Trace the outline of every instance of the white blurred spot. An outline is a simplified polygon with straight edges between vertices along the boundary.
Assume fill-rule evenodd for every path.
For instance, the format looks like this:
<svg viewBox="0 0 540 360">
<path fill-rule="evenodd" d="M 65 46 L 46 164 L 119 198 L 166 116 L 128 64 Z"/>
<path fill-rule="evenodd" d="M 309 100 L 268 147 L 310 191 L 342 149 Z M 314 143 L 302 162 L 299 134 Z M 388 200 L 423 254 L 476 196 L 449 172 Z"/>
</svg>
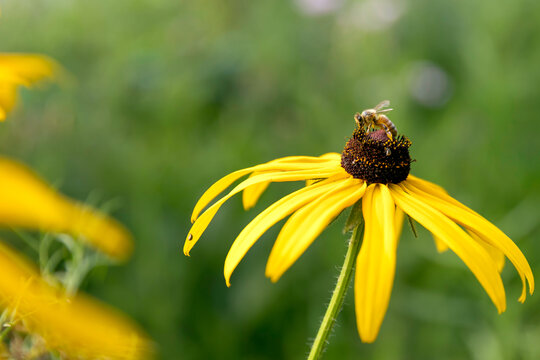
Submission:
<svg viewBox="0 0 540 360">
<path fill-rule="evenodd" d="M 343 26 L 354 27 L 367 31 L 380 31 L 387 28 L 400 18 L 405 10 L 402 2 L 398 0 L 367 0 L 367 1 L 355 1 L 342 17 L 341 22 Z"/>
<path fill-rule="evenodd" d="M 295 0 L 295 2 L 298 7 L 300 11 L 306 15 L 314 16 L 326 14 L 335 11 L 341 7 L 343 3 L 343 0 Z"/>
<path fill-rule="evenodd" d="M 409 89 L 412 97 L 419 103 L 428 107 L 439 107 L 445 104 L 451 96 L 452 90 L 451 81 L 447 73 L 439 66 L 430 62 L 425 61 L 414 63 L 409 72 Z"/>
</svg>

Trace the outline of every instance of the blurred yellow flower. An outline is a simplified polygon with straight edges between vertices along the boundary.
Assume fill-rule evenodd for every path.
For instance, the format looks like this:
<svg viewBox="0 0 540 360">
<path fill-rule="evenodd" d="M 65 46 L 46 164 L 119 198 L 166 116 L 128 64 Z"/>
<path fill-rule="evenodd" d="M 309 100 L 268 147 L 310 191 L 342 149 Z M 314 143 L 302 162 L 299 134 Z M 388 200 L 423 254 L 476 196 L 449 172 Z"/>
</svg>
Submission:
<svg viewBox="0 0 540 360">
<path fill-rule="evenodd" d="M 0 307 L 7 310 L 13 322 L 23 324 L 25 329 L 40 336 L 47 348 L 59 352 L 64 357 L 82 359 L 146 359 L 151 357 L 151 342 L 130 320 L 105 305 L 81 295 L 67 296 L 65 290 L 51 285 L 44 280 L 31 264 L 0 242 L 0 261 L 2 272 L 0 279 Z M 83 241 L 117 260 L 126 260 L 131 253 L 133 246 L 130 234 L 120 223 L 90 207 L 71 200 L 56 192 L 25 166 L 6 158 L 0 157 L 0 225 L 36 229 L 44 231 L 68 233 Z M 29 86 L 39 80 L 52 76 L 58 67 L 53 60 L 41 55 L 9 54 L 0 54 L 0 120 L 4 120 L 7 114 L 15 105 L 18 85 Z M 8 352 L 0 340 L 0 358 Z"/>
<path fill-rule="evenodd" d="M 314 240 L 342 211 L 360 201 L 365 227 L 362 246 L 357 257 L 354 287 L 357 324 L 360 337 L 364 342 L 373 342 L 377 336 L 388 306 L 395 273 L 396 254 L 404 213 L 408 214 L 433 234 L 440 250 L 450 249 L 456 253 L 474 274 L 500 313 L 506 309 L 505 290 L 499 273 L 505 256 L 511 261 L 522 279 L 524 289 L 518 301 L 525 301 L 527 282 L 531 294 L 534 289 L 534 279 L 528 262 L 516 245 L 501 231 L 481 216 L 449 196 L 441 187 L 409 174 L 411 160 L 408 151 L 411 142 L 403 136 L 388 138 L 384 130 L 370 132 L 358 127 L 341 154 L 331 153 L 318 157 L 293 156 L 279 159 L 231 173 L 212 185 L 202 196 L 195 207 L 192 216 L 193 225 L 184 243 L 184 252 L 187 256 L 223 203 L 237 193 L 243 192 L 243 204 L 246 209 L 253 207 L 270 182 L 279 182 L 307 180 L 306 186 L 280 199 L 257 216 L 241 232 L 232 245 L 225 260 L 224 274 L 227 285 L 234 270 L 246 253 L 265 231 L 284 218 L 291 215 L 281 230 L 271 251 L 266 268 L 266 276 L 275 282 L 295 262 Z M 202 211 L 211 201 L 234 182 L 245 175 L 251 175 L 203 212 Z"/>
<path fill-rule="evenodd" d="M 81 295 L 67 297 L 64 291 L 45 282 L 31 264 L 0 242 L 0 263 L 2 267 L 2 275 L 0 279 L 0 307 L 9 309 L 10 317 L 16 322 L 21 322 L 27 330 L 42 337 L 47 348 L 58 351 L 69 358 L 88 359 L 147 359 L 151 354 L 150 342 L 134 323 L 106 305 Z"/>
<path fill-rule="evenodd" d="M 34 174 L 31 170 L 20 164 L 0 156 L 0 217 L 0 225 L 19 227 L 33 228 L 45 231 L 69 233 L 93 246 L 117 260 L 124 260 L 131 254 L 133 246 L 131 238 L 127 230 L 115 220 L 87 206 L 72 201 L 56 192 Z"/>
<path fill-rule="evenodd" d="M 15 106 L 17 98 L 17 87 L 21 85 L 28 87 L 41 80 L 48 78 L 52 78 L 55 73 L 58 69 L 58 65 L 51 59 L 42 55 L 32 54 L 0 53 L 0 121 L 5 120 L 8 112 Z"/>
<path fill-rule="evenodd" d="M 105 358 L 110 359 L 145 359 L 150 357 L 151 343 L 143 333 L 128 319 L 106 306 L 81 295 L 68 297 L 63 289 L 52 286 L 42 279 L 37 271 L 17 254 L 0 243 L 0 262 L 2 269 L 0 280 L 0 308 L 6 308 L 14 321 L 21 321 L 29 332 L 37 334 L 43 338 L 47 348 L 59 351 L 70 357 L 85 359 Z M 132 251 L 132 242 L 128 231 L 120 224 L 113 219 L 87 206 L 70 200 L 54 191 L 27 168 L 20 164 L 5 158 L 0 159 L 0 225 L 33 228 L 48 231 L 69 233 L 93 246 L 117 260 L 125 260 Z"/>
</svg>

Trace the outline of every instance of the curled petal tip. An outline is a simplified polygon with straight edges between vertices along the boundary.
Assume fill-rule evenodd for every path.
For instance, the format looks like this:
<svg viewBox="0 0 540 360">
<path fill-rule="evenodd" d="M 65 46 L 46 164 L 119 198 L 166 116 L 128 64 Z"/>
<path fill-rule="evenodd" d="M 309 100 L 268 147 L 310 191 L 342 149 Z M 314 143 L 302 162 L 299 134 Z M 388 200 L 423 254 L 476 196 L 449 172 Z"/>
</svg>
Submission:
<svg viewBox="0 0 540 360">
<path fill-rule="evenodd" d="M 189 257 L 190 255 L 190 248 L 187 247 L 187 242 L 184 246 L 183 251 L 184 255 Z"/>
</svg>

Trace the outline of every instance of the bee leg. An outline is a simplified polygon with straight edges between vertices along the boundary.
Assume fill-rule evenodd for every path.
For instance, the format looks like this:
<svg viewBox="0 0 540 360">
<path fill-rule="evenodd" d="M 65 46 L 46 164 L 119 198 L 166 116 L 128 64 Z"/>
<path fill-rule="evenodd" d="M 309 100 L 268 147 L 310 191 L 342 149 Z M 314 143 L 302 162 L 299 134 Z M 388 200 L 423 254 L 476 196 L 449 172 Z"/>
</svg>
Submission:
<svg viewBox="0 0 540 360">
<path fill-rule="evenodd" d="M 386 133 L 387 137 L 391 140 L 393 140 L 393 136 L 390 130 L 385 124 L 381 124 Z"/>
</svg>

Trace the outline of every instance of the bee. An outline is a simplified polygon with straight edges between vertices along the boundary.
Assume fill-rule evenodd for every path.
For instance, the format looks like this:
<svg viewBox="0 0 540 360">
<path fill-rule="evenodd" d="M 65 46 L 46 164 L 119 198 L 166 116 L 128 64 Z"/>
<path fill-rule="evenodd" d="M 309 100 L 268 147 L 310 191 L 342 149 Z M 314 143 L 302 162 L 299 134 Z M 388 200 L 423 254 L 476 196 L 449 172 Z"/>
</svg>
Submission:
<svg viewBox="0 0 540 360">
<path fill-rule="evenodd" d="M 390 105 L 390 100 L 384 100 L 377 105 L 372 109 L 367 109 L 355 115 L 355 120 L 358 127 L 367 127 L 368 134 L 372 127 L 376 127 L 384 129 L 389 139 L 392 139 L 398 135 L 396 126 L 392 122 L 384 113 L 394 110 L 390 108 L 386 108 Z M 385 148 L 386 157 L 387 156 L 391 155 L 391 151 L 389 148 Z"/>
<path fill-rule="evenodd" d="M 390 105 L 390 100 L 384 100 L 372 109 L 368 109 L 356 114 L 354 119 L 359 127 L 367 127 L 369 132 L 370 127 L 376 127 L 384 129 L 389 139 L 393 139 L 393 137 L 397 137 L 397 128 L 384 113 L 394 110 L 390 108 L 386 108 Z"/>
</svg>

